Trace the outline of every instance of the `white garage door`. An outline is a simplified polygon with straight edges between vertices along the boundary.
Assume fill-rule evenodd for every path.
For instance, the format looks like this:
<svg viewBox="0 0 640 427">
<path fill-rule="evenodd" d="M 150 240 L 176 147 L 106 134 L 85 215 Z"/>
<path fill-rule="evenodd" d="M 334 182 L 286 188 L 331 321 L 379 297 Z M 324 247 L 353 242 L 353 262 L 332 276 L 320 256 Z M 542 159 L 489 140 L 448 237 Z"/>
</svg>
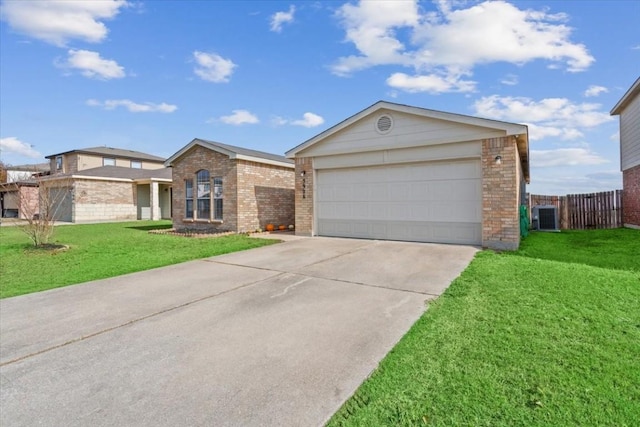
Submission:
<svg viewBox="0 0 640 427">
<path fill-rule="evenodd" d="M 319 236 L 330 236 L 445 243 L 481 244 L 482 197 L 480 160 L 462 160 L 458 161 L 427 162 L 416 164 L 323 170 L 317 170 L 316 210 Z"/>
</svg>

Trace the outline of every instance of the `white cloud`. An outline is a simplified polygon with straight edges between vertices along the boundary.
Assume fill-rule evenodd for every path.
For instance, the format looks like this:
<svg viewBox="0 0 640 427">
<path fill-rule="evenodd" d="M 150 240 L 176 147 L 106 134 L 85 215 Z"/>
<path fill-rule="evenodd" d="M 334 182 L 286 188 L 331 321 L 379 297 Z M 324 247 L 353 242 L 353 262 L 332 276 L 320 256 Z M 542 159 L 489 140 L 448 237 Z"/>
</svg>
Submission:
<svg viewBox="0 0 640 427">
<path fill-rule="evenodd" d="M 301 126 L 309 128 L 318 126 L 324 123 L 324 118 L 316 114 L 309 112 L 303 113 L 303 119 L 295 120 L 291 122 L 292 125 Z"/>
<path fill-rule="evenodd" d="M 107 110 L 113 110 L 119 107 L 124 107 L 130 112 L 134 113 L 149 112 L 171 113 L 177 110 L 177 106 L 165 103 L 158 104 L 149 102 L 143 103 L 137 103 L 127 99 L 110 100 L 106 100 L 102 102 L 94 99 L 90 99 L 86 101 L 86 105 L 96 107 L 101 107 Z"/>
<path fill-rule="evenodd" d="M 284 118 L 280 116 L 273 116 L 270 121 L 273 126 L 281 126 L 285 125 L 289 123 L 289 121 Z"/>
<path fill-rule="evenodd" d="M 43 157 L 42 154 L 35 150 L 33 148 L 30 144 L 22 141 L 15 137 L 6 137 L 4 138 L 0 138 L 0 152 L 4 155 L 9 154 L 13 154 L 33 158 L 38 158 Z"/>
<path fill-rule="evenodd" d="M 302 119 L 292 120 L 284 118 L 280 116 L 272 116 L 271 121 L 272 126 L 282 126 L 286 125 L 301 126 L 309 128 L 316 127 L 324 123 L 325 122 L 324 118 L 316 114 L 309 112 L 303 114 Z"/>
<path fill-rule="evenodd" d="M 447 81 L 459 81 L 461 76 L 471 76 L 475 65 L 497 62 L 505 62 L 519 65 L 536 60 L 545 60 L 556 66 L 562 65 L 569 72 L 583 71 L 591 65 L 594 59 L 583 44 L 574 43 L 570 39 L 572 29 L 563 23 L 568 18 L 562 14 L 551 14 L 544 11 L 522 10 L 511 4 L 503 1 L 486 1 L 464 9 L 467 2 L 438 1 L 436 12 L 421 13 L 416 1 L 382 1 L 361 1 L 355 5 L 348 3 L 338 9 L 337 16 L 346 33 L 346 41 L 353 43 L 359 54 L 339 58 L 332 66 L 332 73 L 344 76 L 363 69 L 379 65 L 396 65 L 413 67 L 416 75 L 411 78 L 411 85 L 405 77 L 406 89 L 415 91 L 426 86 L 429 92 L 468 91 L 469 86 L 443 84 Z M 398 80 L 397 76 L 386 81 L 392 83 Z"/>
<path fill-rule="evenodd" d="M 338 75 L 348 75 L 356 71 L 376 65 L 395 64 L 410 65 L 412 61 L 411 56 L 404 53 L 405 47 L 396 37 L 395 29 L 416 26 L 420 20 L 416 1 L 407 1 L 381 0 L 373 2 L 363 1 L 355 5 L 348 3 L 338 9 L 337 15 L 346 31 L 346 40 L 353 43 L 361 55 L 339 58 L 332 68 L 333 72 Z"/>
<path fill-rule="evenodd" d="M 609 161 L 586 148 L 562 148 L 553 150 L 530 150 L 531 160 L 531 166 L 541 168 L 559 166 L 573 166 L 596 165 L 610 162 Z"/>
<path fill-rule="evenodd" d="M 604 191 L 610 191 L 614 189 L 618 189 L 622 187 L 622 173 L 614 171 L 605 171 L 589 173 L 585 174 L 583 168 L 578 167 L 576 168 L 567 168 L 545 169 L 543 173 L 538 174 L 534 171 L 535 178 L 528 190 L 533 194 L 553 194 L 558 195 L 575 194 L 579 194 Z"/>
<path fill-rule="evenodd" d="M 503 85 L 513 86 L 518 84 L 519 80 L 517 75 L 512 74 L 508 74 L 500 80 L 500 83 L 505 84 Z"/>
<path fill-rule="evenodd" d="M 56 63 L 57 67 L 80 70 L 82 75 L 89 78 L 108 79 L 122 78 L 126 75 L 123 67 L 119 65 L 116 61 L 102 58 L 98 52 L 83 50 L 72 50 L 68 50 L 68 58 L 63 62 Z"/>
<path fill-rule="evenodd" d="M 229 81 L 232 74 L 237 65 L 233 63 L 230 59 L 226 59 L 215 53 L 209 53 L 197 51 L 193 51 L 193 57 L 198 65 L 194 70 L 195 74 L 204 80 L 216 83 L 225 83 Z"/>
<path fill-rule="evenodd" d="M 231 115 L 223 116 L 220 117 L 219 120 L 227 124 L 233 125 L 254 124 L 259 123 L 259 120 L 257 116 L 246 110 L 233 110 Z"/>
<path fill-rule="evenodd" d="M 620 133 L 621 132 L 617 131 L 608 138 L 613 142 L 618 143 L 620 142 Z"/>
<path fill-rule="evenodd" d="M 496 95 L 481 98 L 474 103 L 475 113 L 480 116 L 495 119 L 528 124 L 530 138 L 534 140 L 552 136 L 564 139 L 575 139 L 583 136 L 581 129 L 593 128 L 614 119 L 607 112 L 599 111 L 601 104 L 587 103 L 574 103 L 565 98 L 548 98 L 537 101 L 523 97 L 501 97 Z"/>
<path fill-rule="evenodd" d="M 295 8 L 292 4 L 287 12 L 280 11 L 271 16 L 270 30 L 274 32 L 281 32 L 283 24 L 287 23 L 289 24 L 294 21 Z"/>
<path fill-rule="evenodd" d="M 584 96 L 587 97 L 594 97 L 598 96 L 602 93 L 606 93 L 610 91 L 606 87 L 595 85 L 590 85 L 586 91 L 584 92 Z"/>
<path fill-rule="evenodd" d="M 107 35 L 108 29 L 102 21 L 114 18 L 121 9 L 128 6 L 127 0 L 106 0 L 78 1 L 56 0 L 32 0 L 28 1 L 3 1 L 1 17 L 16 31 L 58 46 L 64 46 L 68 41 L 73 39 L 95 43 L 103 41 Z"/>
<path fill-rule="evenodd" d="M 476 82 L 468 80 L 460 80 L 459 77 L 450 75 L 441 76 L 435 74 L 410 76 L 404 73 L 397 72 L 391 75 L 386 82 L 390 87 L 403 90 L 411 93 L 426 92 L 435 94 L 445 92 L 473 92 L 476 86 Z"/>
</svg>

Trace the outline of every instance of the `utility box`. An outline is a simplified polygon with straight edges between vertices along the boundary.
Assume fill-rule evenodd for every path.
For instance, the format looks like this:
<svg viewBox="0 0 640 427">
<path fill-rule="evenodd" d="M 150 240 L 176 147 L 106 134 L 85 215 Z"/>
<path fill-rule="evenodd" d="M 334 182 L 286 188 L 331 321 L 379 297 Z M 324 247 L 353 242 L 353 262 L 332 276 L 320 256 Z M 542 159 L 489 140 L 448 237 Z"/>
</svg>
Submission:
<svg viewBox="0 0 640 427">
<path fill-rule="evenodd" d="M 559 231 L 559 227 L 558 210 L 556 206 L 550 205 L 541 205 L 532 207 L 532 228 L 541 231 Z"/>
</svg>

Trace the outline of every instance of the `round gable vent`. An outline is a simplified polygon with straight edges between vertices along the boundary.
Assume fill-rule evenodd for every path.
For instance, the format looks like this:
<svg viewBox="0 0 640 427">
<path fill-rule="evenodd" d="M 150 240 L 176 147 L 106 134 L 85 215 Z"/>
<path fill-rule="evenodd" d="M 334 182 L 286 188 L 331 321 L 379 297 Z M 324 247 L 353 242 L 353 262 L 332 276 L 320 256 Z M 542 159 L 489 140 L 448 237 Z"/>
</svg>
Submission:
<svg viewBox="0 0 640 427">
<path fill-rule="evenodd" d="M 392 129 L 393 125 L 393 120 L 391 116 L 387 115 L 381 115 L 376 121 L 376 128 L 377 132 L 381 134 L 385 134 L 387 133 Z"/>
</svg>

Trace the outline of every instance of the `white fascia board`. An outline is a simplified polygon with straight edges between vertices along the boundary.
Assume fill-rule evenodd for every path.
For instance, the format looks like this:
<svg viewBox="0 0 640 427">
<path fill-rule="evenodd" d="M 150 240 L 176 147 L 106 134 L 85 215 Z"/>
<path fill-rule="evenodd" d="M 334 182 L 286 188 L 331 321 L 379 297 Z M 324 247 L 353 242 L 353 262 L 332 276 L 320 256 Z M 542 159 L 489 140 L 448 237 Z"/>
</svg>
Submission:
<svg viewBox="0 0 640 427">
<path fill-rule="evenodd" d="M 100 177 L 92 176 L 76 175 L 72 175 L 68 178 L 75 179 L 93 180 L 96 181 L 104 181 L 125 182 L 134 182 L 134 180 L 133 179 L 125 178 L 118 178 Z"/>
<path fill-rule="evenodd" d="M 622 111 L 634 98 L 640 94 L 640 76 L 616 104 L 611 111 L 609 115 L 621 115 Z"/>
</svg>

